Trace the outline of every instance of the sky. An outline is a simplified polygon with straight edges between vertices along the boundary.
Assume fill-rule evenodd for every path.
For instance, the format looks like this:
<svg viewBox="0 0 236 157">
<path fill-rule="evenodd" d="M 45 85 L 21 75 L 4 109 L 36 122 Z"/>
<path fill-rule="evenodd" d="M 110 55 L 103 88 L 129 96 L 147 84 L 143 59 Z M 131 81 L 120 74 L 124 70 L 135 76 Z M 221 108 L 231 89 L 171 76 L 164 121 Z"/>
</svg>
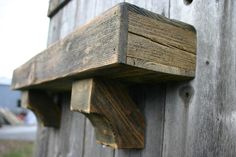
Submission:
<svg viewBox="0 0 236 157">
<path fill-rule="evenodd" d="M 0 79 L 11 79 L 12 77 L 13 70 L 21 65 L 34 56 L 38 53 L 42 51 L 46 48 L 47 38 L 49 22 L 49 18 L 47 18 L 47 12 L 49 0 L 0 0 Z"/>
</svg>

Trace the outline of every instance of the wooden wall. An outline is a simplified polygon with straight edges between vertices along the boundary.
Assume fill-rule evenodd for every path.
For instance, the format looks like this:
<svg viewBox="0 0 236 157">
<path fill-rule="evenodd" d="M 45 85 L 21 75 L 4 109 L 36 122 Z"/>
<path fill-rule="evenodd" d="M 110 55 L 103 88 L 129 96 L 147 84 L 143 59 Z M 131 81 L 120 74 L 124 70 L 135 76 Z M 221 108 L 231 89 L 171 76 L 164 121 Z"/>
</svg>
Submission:
<svg viewBox="0 0 236 157">
<path fill-rule="evenodd" d="M 152 85 L 137 85 L 130 88 L 130 92 L 144 114 L 147 126 L 146 133 L 145 149 L 141 150 L 115 150 L 96 144 L 94 134 L 93 128 L 90 123 L 82 114 L 69 111 L 70 97 L 70 93 L 63 93 L 57 96 L 57 101 L 61 102 L 62 110 L 62 116 L 61 129 L 39 127 L 35 155 L 37 157 L 224 157 L 234 157 L 236 153 L 236 50 L 236 1 L 232 0 L 195 0 L 188 5 L 182 0 L 128 0 L 126 1 L 173 19 L 176 19 L 191 24 L 196 27 L 198 40 L 197 57 L 197 68 L 196 77 L 193 81 Z M 52 17 L 49 28 L 48 41 L 48 45 L 64 37 L 73 30 L 107 9 L 124 0 L 71 0 Z"/>
</svg>

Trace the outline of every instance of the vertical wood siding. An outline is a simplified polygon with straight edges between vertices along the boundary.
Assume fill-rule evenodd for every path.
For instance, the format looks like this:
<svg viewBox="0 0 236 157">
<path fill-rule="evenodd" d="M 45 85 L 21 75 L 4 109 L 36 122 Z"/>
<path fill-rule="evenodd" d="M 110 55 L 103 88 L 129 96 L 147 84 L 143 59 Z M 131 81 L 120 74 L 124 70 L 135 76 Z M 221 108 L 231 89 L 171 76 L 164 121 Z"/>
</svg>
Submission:
<svg viewBox="0 0 236 157">
<path fill-rule="evenodd" d="M 179 84 L 168 84 L 166 103 L 164 148 L 163 157 L 175 156 L 198 157 L 234 157 L 236 153 L 236 92 L 236 50 L 235 52 L 236 28 L 236 2 L 232 0 L 212 0 L 208 1 L 200 0 L 195 0 L 189 5 L 185 5 L 182 0 L 170 0 L 170 18 L 176 19 L 191 24 L 196 28 L 198 41 L 197 50 L 197 68 L 196 77 L 193 81 Z"/>
<path fill-rule="evenodd" d="M 39 127 L 38 138 L 36 145 L 37 149 L 35 152 L 35 157 L 162 157 L 233 157 L 236 153 L 236 56 L 235 48 L 236 38 L 236 2 L 232 0 L 212 0 L 208 1 L 200 0 L 193 0 L 192 4 L 186 5 L 183 0 L 127 0 L 125 1 L 134 4 L 165 16 L 191 24 L 196 28 L 198 40 L 197 59 L 197 68 L 196 77 L 193 81 L 163 84 L 152 86 L 146 85 L 130 87 L 130 92 L 141 110 L 145 116 L 147 126 L 145 138 L 145 149 L 141 150 L 113 150 L 109 148 L 105 148 L 96 143 L 93 127 L 89 121 L 82 114 L 69 111 L 70 97 L 70 93 L 59 94 L 62 110 L 62 122 L 61 129 L 56 129 Z M 48 45 L 62 38 L 75 29 L 109 8 L 125 0 L 71 0 L 68 4 L 58 11 L 51 19 L 48 37 Z"/>
</svg>

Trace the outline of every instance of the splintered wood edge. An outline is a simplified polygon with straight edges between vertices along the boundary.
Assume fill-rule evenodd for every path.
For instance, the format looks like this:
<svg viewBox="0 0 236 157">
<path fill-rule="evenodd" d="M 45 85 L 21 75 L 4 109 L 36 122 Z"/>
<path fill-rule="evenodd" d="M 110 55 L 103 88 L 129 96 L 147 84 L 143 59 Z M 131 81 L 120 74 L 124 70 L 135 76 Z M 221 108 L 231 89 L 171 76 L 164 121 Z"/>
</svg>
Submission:
<svg viewBox="0 0 236 157">
<path fill-rule="evenodd" d="M 95 78 L 90 79 L 80 80 L 73 82 L 71 100 L 71 110 L 74 111 L 83 113 L 90 121 L 94 127 L 97 143 L 103 144 L 116 149 L 119 148 L 144 148 L 144 136 L 145 124 L 143 116 L 129 95 L 127 90 L 123 85 L 116 81 L 107 80 Z"/>
<path fill-rule="evenodd" d="M 50 127 L 59 128 L 60 126 L 61 112 L 59 106 L 53 102 L 52 98 L 46 93 L 42 91 L 29 90 L 25 91 L 22 91 L 21 100 L 21 107 L 29 109 L 34 112 L 36 116 L 39 121 L 43 126 Z"/>
<path fill-rule="evenodd" d="M 23 65 L 15 70 L 13 74 L 12 89 L 27 89 L 44 87 L 48 87 L 55 82 L 60 82 L 64 84 L 70 88 L 73 80 L 100 76 L 110 78 L 117 78 L 129 81 L 147 82 L 159 80 L 167 81 L 172 80 L 188 80 L 195 76 L 196 58 L 196 33 L 194 27 L 184 23 L 174 21 L 133 5 L 126 3 L 121 3 L 105 12 L 70 34 L 65 38 L 52 45 L 42 53 L 39 54 Z M 182 38 L 186 41 L 190 41 L 190 43 L 183 43 L 183 47 L 178 41 L 177 43 L 158 37 L 158 34 L 154 37 L 142 30 L 142 31 L 137 30 L 139 21 L 150 19 L 155 30 L 158 25 L 153 25 L 155 23 L 170 26 L 173 30 L 177 30 L 175 36 Z M 136 23 L 132 25 L 133 14 L 140 16 L 140 19 Z M 85 41 L 92 41 L 87 43 L 87 49 L 83 47 Z M 146 43 L 141 47 L 136 45 L 140 43 Z M 180 30 L 181 34 L 178 35 L 178 30 Z M 159 58 L 164 55 L 163 60 Z M 101 45 L 96 48 L 96 44 Z M 151 31 L 154 29 L 146 29 Z M 111 71 L 119 71 L 115 73 Z"/>
</svg>

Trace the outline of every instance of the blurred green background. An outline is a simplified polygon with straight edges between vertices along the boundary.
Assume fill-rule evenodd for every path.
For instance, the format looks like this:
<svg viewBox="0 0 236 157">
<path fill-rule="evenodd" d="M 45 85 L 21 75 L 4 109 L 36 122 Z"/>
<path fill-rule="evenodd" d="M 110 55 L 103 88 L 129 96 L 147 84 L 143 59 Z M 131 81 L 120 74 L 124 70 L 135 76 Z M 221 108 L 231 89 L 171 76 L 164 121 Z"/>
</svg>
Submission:
<svg viewBox="0 0 236 157">
<path fill-rule="evenodd" d="M 26 141 L 22 141 L 6 140 L 0 140 L 0 157 L 32 157 L 33 155 L 33 142 Z"/>
</svg>

